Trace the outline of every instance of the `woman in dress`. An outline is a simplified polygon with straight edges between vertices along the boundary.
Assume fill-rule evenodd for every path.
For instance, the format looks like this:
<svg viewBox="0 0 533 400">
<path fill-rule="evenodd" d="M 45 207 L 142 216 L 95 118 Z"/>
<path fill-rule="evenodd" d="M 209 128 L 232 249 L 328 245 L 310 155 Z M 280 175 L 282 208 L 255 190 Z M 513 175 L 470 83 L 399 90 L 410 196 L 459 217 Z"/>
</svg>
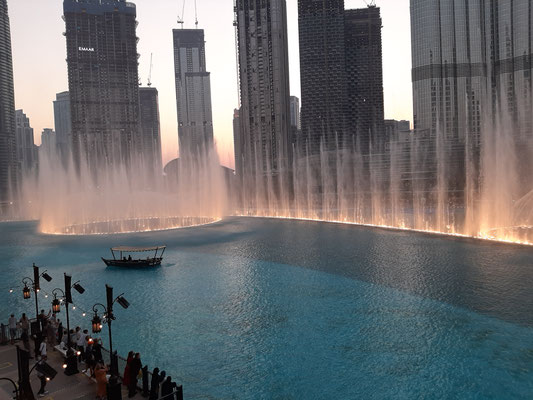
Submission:
<svg viewBox="0 0 533 400">
<path fill-rule="evenodd" d="M 108 370 L 102 364 L 98 363 L 95 370 L 95 378 L 97 385 L 97 391 L 96 396 L 97 400 L 104 400 L 107 395 L 107 379 L 106 375 Z"/>
<path fill-rule="evenodd" d="M 130 381 L 130 373 L 129 373 L 131 361 L 132 361 L 134 356 L 134 352 L 132 351 L 131 350 L 128 354 L 125 370 L 124 368 L 123 380 L 122 381 L 123 385 L 127 386 L 128 388 Z"/>
</svg>

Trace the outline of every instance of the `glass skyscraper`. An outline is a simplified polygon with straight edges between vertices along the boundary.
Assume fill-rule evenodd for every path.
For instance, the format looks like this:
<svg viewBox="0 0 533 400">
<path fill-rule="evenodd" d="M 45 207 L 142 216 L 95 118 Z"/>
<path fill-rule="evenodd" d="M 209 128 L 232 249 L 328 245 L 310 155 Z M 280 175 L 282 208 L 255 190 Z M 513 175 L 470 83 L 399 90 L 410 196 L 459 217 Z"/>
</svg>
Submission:
<svg viewBox="0 0 533 400">
<path fill-rule="evenodd" d="M 7 0 L 0 0 L 0 204 L 10 200 L 10 188 L 15 188 L 17 181 L 16 137 L 15 113 L 13 79 L 13 72 L 10 28 L 7 3 Z"/>
<path fill-rule="evenodd" d="M 66 35 L 68 75 L 72 122 L 72 146 L 75 160 L 79 160 L 79 151 L 97 165 L 127 161 L 132 154 L 141 151 L 142 145 L 139 128 L 138 60 L 136 28 L 137 24 L 135 4 L 121 0 L 64 0 L 63 4 L 66 27 Z"/>
<path fill-rule="evenodd" d="M 204 31 L 200 29 L 174 29 L 173 34 L 175 78 L 180 156 L 185 157 L 197 154 L 199 150 L 204 150 L 213 145 L 213 129 L 211 95 L 210 74 L 206 69 Z"/>
</svg>

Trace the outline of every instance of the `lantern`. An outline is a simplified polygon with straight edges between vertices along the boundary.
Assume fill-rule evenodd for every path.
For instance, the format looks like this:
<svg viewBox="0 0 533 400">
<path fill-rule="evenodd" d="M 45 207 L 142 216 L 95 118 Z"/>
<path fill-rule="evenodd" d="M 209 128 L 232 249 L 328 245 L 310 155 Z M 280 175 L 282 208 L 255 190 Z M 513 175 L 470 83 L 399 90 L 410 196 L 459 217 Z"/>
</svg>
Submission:
<svg viewBox="0 0 533 400">
<path fill-rule="evenodd" d="M 23 295 L 24 299 L 29 299 L 31 297 L 31 293 L 30 290 L 26 284 L 23 290 Z"/>
<path fill-rule="evenodd" d="M 60 311 L 60 302 L 55 296 L 54 299 L 52 302 L 52 309 L 53 313 L 59 313 Z"/>
<path fill-rule="evenodd" d="M 102 323 L 101 318 L 97 315 L 96 311 L 95 314 L 92 320 L 92 331 L 93 333 L 97 333 L 101 332 L 102 327 Z"/>
</svg>

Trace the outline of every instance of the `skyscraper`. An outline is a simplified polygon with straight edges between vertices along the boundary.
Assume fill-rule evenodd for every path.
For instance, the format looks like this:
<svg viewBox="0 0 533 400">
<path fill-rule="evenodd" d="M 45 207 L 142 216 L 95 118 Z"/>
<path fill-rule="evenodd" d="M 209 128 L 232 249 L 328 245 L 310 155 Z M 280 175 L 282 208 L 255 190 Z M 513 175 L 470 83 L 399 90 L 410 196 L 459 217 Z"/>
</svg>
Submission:
<svg viewBox="0 0 533 400">
<path fill-rule="evenodd" d="M 381 25 L 380 8 L 373 6 L 361 9 L 345 10 L 344 15 L 345 41 L 347 104 L 346 113 L 347 132 L 350 138 L 354 138 L 363 154 L 368 154 L 371 145 L 373 152 L 383 152 L 385 143 L 387 139 L 384 134 L 384 112 Z"/>
<path fill-rule="evenodd" d="M 302 135 L 311 154 L 319 153 L 322 140 L 327 150 L 335 147 L 337 136 L 342 140 L 346 132 L 346 111 L 347 103 L 345 42 L 344 33 L 344 0 L 298 0 L 298 16 L 300 59 L 301 91 L 301 121 Z"/>
<path fill-rule="evenodd" d="M 72 143 L 75 159 L 79 160 L 79 150 L 97 165 L 127 160 L 131 154 L 141 150 L 139 124 L 138 62 L 136 28 L 136 9 L 135 4 L 121 0 L 64 0 L 63 6 L 66 31 L 67 61 L 72 123 Z"/>
<path fill-rule="evenodd" d="M 206 71 L 206 66 L 204 32 L 202 29 L 173 29 L 173 35 L 176 95 L 177 103 L 178 129 L 181 157 L 197 154 L 200 149 L 205 149 L 213 144 L 213 129 L 210 82 L 210 73 Z"/>
<path fill-rule="evenodd" d="M 54 121 L 56 137 L 56 143 L 58 150 L 64 158 L 68 153 L 72 139 L 71 107 L 70 106 L 70 93 L 67 91 L 56 94 L 56 99 L 53 103 L 54 111 Z"/>
<path fill-rule="evenodd" d="M 372 5 L 364 9 L 344 10 L 344 0 L 298 0 L 298 7 L 302 103 L 301 114 L 302 142 L 305 146 L 304 153 L 317 154 L 322 149 L 333 150 L 339 147 L 353 148 L 356 144 L 362 154 L 369 153 L 369 143 L 376 144 L 384 142 L 384 115 L 380 9 Z"/>
<path fill-rule="evenodd" d="M 494 122 L 502 123 L 506 128 L 498 128 L 516 143 L 520 154 L 522 150 L 532 146 L 533 122 L 531 110 L 533 93 L 532 70 L 533 15 L 531 0 L 515 0 L 460 2 L 449 0 L 411 0 L 412 64 L 414 127 L 419 132 L 427 131 L 434 140 L 434 146 L 446 160 L 451 187 L 462 190 L 466 172 L 464 164 L 466 158 L 472 158 L 479 163 L 481 137 L 484 131 L 488 132 Z M 522 170 L 531 170 L 533 166 L 527 157 L 522 157 Z"/>
<path fill-rule="evenodd" d="M 16 147 L 16 135 L 13 77 L 13 73 L 11 43 L 10 28 L 7 4 L 7 0 L 0 0 L 0 109 L 0 203 L 9 200 L 10 187 L 16 186 L 17 180 Z"/>
<path fill-rule="evenodd" d="M 243 173 L 242 162 L 243 155 L 242 150 L 242 144 L 243 140 L 241 127 L 240 114 L 240 110 L 235 108 L 233 118 L 233 128 L 234 144 L 235 166 L 235 172 L 240 181 Z"/>
<path fill-rule="evenodd" d="M 15 116 L 16 124 L 16 149 L 18 167 L 20 172 L 30 170 L 34 167 L 36 162 L 34 148 L 34 132 L 30 125 L 30 120 L 22 110 L 16 110 Z"/>
<path fill-rule="evenodd" d="M 298 131 L 301 127 L 300 120 L 300 105 L 299 98 L 295 96 L 290 96 L 290 122 L 291 128 L 296 128 Z"/>
<path fill-rule="evenodd" d="M 237 32 L 241 106 L 239 114 L 243 140 L 241 144 L 244 173 L 250 176 L 277 176 L 287 170 L 291 157 L 289 145 L 290 136 L 289 81 L 286 0 L 237 0 L 235 7 Z"/>
<path fill-rule="evenodd" d="M 157 174 L 162 174 L 162 168 L 161 139 L 159 114 L 158 93 L 157 88 L 149 87 L 143 87 L 139 89 L 140 105 L 141 134 L 142 138 L 142 153 L 143 159 L 147 166 L 153 170 Z"/>
</svg>

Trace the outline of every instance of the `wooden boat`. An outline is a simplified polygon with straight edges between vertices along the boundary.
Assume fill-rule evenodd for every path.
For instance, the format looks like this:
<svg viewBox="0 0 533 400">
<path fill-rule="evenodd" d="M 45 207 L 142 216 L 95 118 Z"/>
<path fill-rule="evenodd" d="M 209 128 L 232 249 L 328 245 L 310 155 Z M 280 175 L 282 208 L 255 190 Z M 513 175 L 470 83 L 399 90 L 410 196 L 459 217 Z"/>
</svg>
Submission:
<svg viewBox="0 0 533 400">
<path fill-rule="evenodd" d="M 110 249 L 114 259 L 106 259 L 102 257 L 102 259 L 107 266 L 112 266 L 134 268 L 138 268 L 155 267 L 161 264 L 166 246 L 142 247 L 134 247 L 119 246 Z M 146 252 L 155 252 L 152 257 L 149 256 L 145 258 L 133 258 L 131 253 L 144 253 Z M 157 253 L 161 250 L 160 254 Z"/>
</svg>

